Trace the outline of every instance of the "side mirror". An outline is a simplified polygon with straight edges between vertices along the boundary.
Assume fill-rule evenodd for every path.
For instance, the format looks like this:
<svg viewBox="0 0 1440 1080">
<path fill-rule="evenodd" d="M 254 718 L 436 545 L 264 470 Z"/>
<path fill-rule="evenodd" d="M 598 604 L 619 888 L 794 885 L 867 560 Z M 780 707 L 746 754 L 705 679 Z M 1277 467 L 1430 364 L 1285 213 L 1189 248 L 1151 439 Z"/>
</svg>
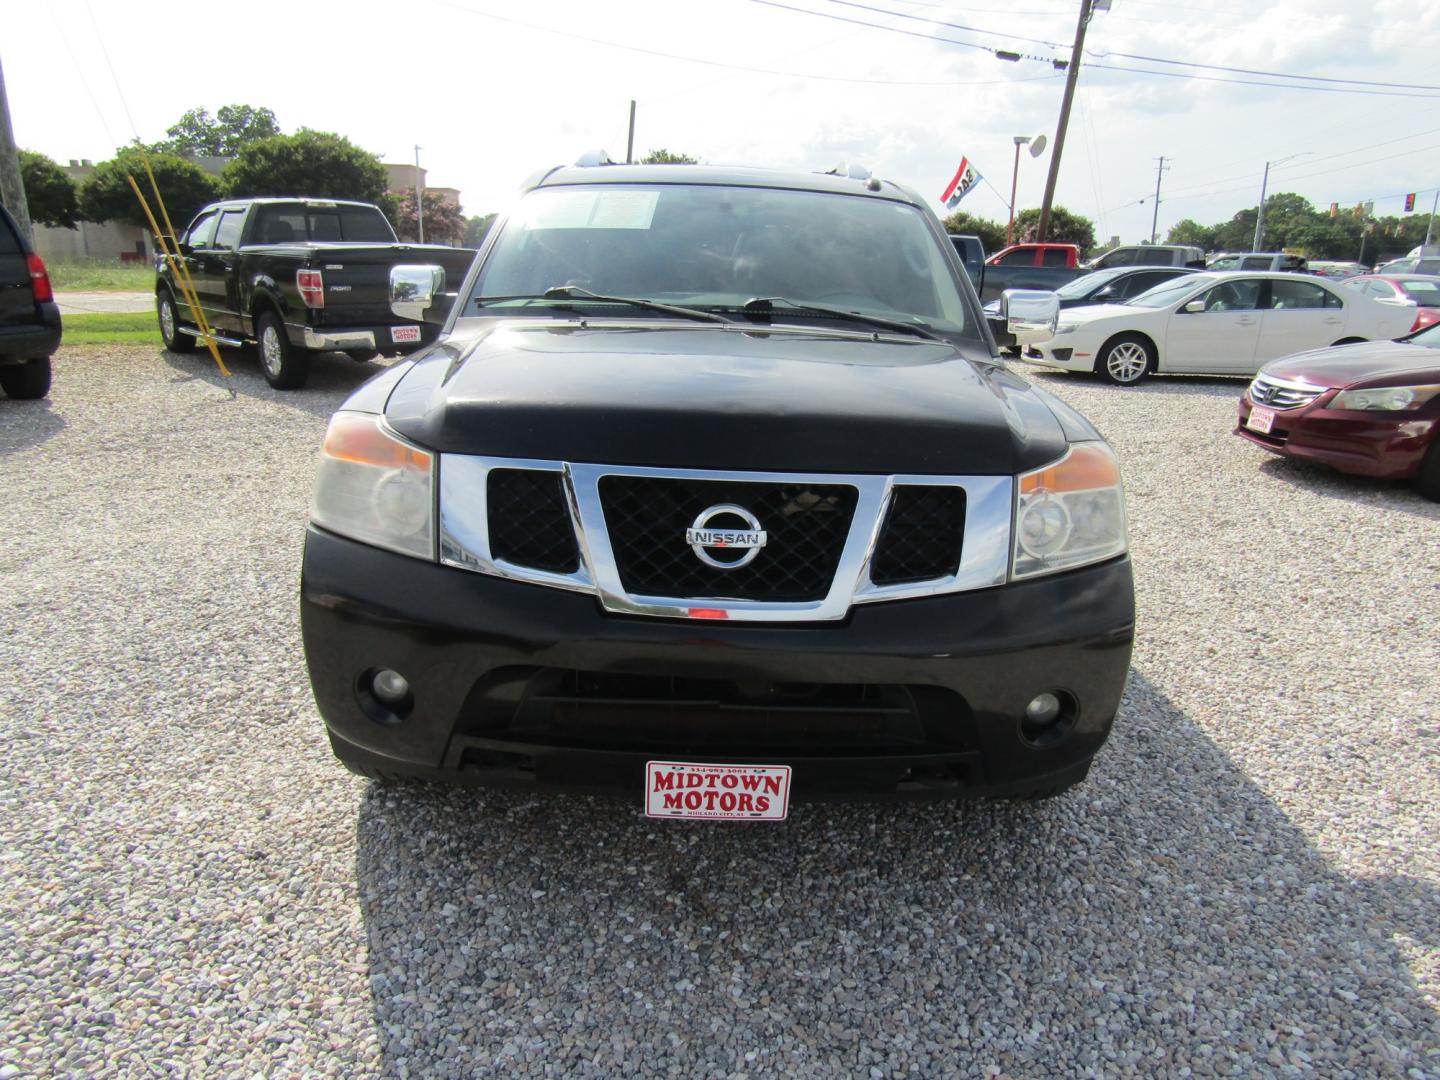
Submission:
<svg viewBox="0 0 1440 1080">
<path fill-rule="evenodd" d="M 1093 299 L 1106 299 L 1114 297 L 1116 294 L 1115 289 L 1109 285 L 1105 285 L 1093 294 Z"/>
<path fill-rule="evenodd" d="M 1020 345 L 1048 339 L 1054 335 L 1060 309 L 1060 298 L 1055 292 L 1046 290 L 1009 289 L 1003 292 L 1000 299 L 1000 315 L 1005 321 L 1008 332 L 1014 335 Z"/>
<path fill-rule="evenodd" d="M 430 264 L 401 264 L 391 268 L 389 282 L 391 311 L 398 317 L 415 321 L 424 321 L 426 309 L 431 307 L 437 297 L 445 291 L 445 271 L 442 266 Z"/>
<path fill-rule="evenodd" d="M 1206 309 L 1206 302 L 1202 299 L 1194 299 L 1185 304 L 1183 310 L 1189 313 L 1203 313 Z"/>
<path fill-rule="evenodd" d="M 176 247 L 179 255 L 184 256 L 190 255 L 194 249 L 191 244 L 184 242 L 177 242 Z"/>
</svg>

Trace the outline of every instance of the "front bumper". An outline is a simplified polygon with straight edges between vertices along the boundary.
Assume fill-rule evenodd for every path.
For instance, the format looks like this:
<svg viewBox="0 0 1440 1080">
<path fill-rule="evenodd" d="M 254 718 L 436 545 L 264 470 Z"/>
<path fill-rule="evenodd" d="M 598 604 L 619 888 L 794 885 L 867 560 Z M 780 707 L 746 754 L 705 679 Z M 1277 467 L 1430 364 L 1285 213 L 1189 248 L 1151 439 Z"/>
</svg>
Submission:
<svg viewBox="0 0 1440 1080">
<path fill-rule="evenodd" d="M 843 624 L 702 624 L 604 614 L 593 597 L 444 567 L 359 544 L 311 527 L 307 537 L 302 585 L 302 631 L 312 687 L 338 756 L 370 770 L 485 784 L 641 793 L 647 759 L 791 765 L 796 800 L 842 795 L 1015 794 L 1079 780 L 1109 732 L 1128 673 L 1134 626 L 1133 588 L 1129 558 L 1025 583 L 930 598 L 856 607 Z M 1020 723 L 1027 702 L 1045 691 L 1061 691 L 1073 700 L 1067 734 L 1052 741 L 1023 737 Z M 402 717 L 378 706 L 365 690 L 375 670 L 400 671 L 413 690 Z M 748 698 L 715 715 L 687 700 L 701 684 Z M 655 687 L 674 686 L 674 701 L 656 701 Z M 595 686 L 611 687 L 602 701 L 581 698 Z"/>
<path fill-rule="evenodd" d="M 11 361 L 17 362 L 52 356 L 60 345 L 62 334 L 61 318 L 58 307 L 54 302 L 43 302 L 36 305 L 38 321 L 15 326 L 0 326 L 0 362 Z"/>
<path fill-rule="evenodd" d="M 1424 408 L 1413 413 L 1401 412 L 1334 410 L 1326 407 L 1335 395 L 1331 390 L 1303 407 L 1277 411 L 1271 432 L 1263 434 L 1250 430 L 1246 425 L 1254 406 L 1247 393 L 1240 398 L 1235 434 L 1277 455 L 1324 463 L 1346 473 L 1392 479 L 1414 479 L 1440 425 L 1440 399 L 1433 400 Z"/>
<path fill-rule="evenodd" d="M 1057 337 L 1037 343 L 1028 345 L 1024 350 L 1023 357 L 1028 361 L 1043 366 L 1072 371 L 1089 372 L 1094 371 L 1094 355 L 1092 351 L 1079 351 L 1075 348 L 1073 340 L 1063 341 Z"/>
</svg>

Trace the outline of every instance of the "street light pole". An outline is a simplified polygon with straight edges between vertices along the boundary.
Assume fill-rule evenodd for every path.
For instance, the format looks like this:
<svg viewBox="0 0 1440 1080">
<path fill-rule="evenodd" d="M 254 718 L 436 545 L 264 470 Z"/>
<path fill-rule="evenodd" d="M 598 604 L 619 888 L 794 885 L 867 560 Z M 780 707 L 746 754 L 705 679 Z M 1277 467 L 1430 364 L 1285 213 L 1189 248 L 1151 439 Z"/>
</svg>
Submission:
<svg viewBox="0 0 1440 1080">
<path fill-rule="evenodd" d="M 1166 158 L 1162 156 L 1158 158 L 1157 177 L 1152 218 L 1152 230 L 1150 241 L 1152 245 L 1156 242 L 1158 227 L 1158 210 L 1160 202 L 1161 181 L 1165 167 Z"/>
<path fill-rule="evenodd" d="M 1432 213 L 1427 224 L 1427 229 L 1425 239 L 1422 246 L 1422 251 L 1431 243 L 1431 239 L 1434 228 L 1435 219 L 1437 210 L 1440 210 L 1440 190 L 1437 190 L 1436 196 L 1432 208 Z"/>
<path fill-rule="evenodd" d="M 1266 191 L 1268 183 L 1268 171 L 1272 165 L 1277 167 L 1302 156 L 1306 156 L 1311 152 L 1301 152 L 1273 162 L 1269 161 L 1265 163 L 1259 207 L 1257 213 L 1257 220 L 1251 250 L 1257 252 L 1262 250 Z"/>
<path fill-rule="evenodd" d="M 1013 237 L 1018 176 L 1018 168 L 1020 148 L 1031 141 L 1029 136 L 1013 136 L 1015 148 L 1014 165 L 1012 172 L 1012 187 L 1009 205 L 1009 218 L 1006 241 L 1007 246 L 1013 243 Z"/>
<path fill-rule="evenodd" d="M 423 209 L 423 182 L 421 170 L 419 153 L 422 148 L 416 144 L 415 149 L 415 183 L 417 210 L 417 229 L 418 243 L 424 244 Z"/>
</svg>

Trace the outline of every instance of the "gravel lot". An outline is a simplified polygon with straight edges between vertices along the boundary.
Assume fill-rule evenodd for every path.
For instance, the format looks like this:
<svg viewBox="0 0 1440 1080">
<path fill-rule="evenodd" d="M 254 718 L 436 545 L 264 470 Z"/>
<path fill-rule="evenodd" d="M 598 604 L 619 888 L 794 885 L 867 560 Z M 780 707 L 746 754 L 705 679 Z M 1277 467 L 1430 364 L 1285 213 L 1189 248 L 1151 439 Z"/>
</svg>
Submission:
<svg viewBox="0 0 1440 1080">
<path fill-rule="evenodd" d="M 0 1078 L 28 1074 L 705 1076 L 1440 1075 L 1440 509 L 1401 486 L 1368 483 L 1274 459 L 1230 435 L 1238 380 L 1164 379 L 1123 392 L 1064 375 L 1034 378 L 1087 413 L 1117 444 L 1127 473 L 1141 620 L 1131 685 L 1116 731 L 1085 786 L 1049 804 L 803 806 L 775 829 L 651 823 L 622 803 L 370 786 L 333 763 L 309 695 L 296 626 L 299 552 L 315 451 L 330 410 L 374 369 L 335 356 L 318 363 L 310 390 L 277 395 L 242 358 L 232 381 L 216 378 L 208 360 L 134 348 L 62 350 L 50 402 L 0 402 L 0 485 L 12 523 L 0 548 L 0 854 Z"/>
</svg>

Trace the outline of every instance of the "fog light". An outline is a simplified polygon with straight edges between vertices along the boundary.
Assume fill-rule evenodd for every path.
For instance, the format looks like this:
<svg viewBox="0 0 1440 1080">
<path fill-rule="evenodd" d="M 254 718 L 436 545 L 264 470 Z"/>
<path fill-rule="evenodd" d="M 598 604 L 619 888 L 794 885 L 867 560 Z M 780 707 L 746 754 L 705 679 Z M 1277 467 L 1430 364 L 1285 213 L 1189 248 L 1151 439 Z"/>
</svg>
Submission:
<svg viewBox="0 0 1440 1080">
<path fill-rule="evenodd" d="M 1051 723 L 1059 716 L 1061 709 L 1061 703 L 1058 697 L 1054 694 L 1046 692 L 1038 695 L 1030 701 L 1025 710 L 1026 719 L 1033 725 L 1046 725 Z"/>
<path fill-rule="evenodd" d="M 408 681 L 395 670 L 385 669 L 376 673 L 372 680 L 371 689 L 376 699 L 394 706 L 404 701 L 410 693 Z"/>
</svg>

